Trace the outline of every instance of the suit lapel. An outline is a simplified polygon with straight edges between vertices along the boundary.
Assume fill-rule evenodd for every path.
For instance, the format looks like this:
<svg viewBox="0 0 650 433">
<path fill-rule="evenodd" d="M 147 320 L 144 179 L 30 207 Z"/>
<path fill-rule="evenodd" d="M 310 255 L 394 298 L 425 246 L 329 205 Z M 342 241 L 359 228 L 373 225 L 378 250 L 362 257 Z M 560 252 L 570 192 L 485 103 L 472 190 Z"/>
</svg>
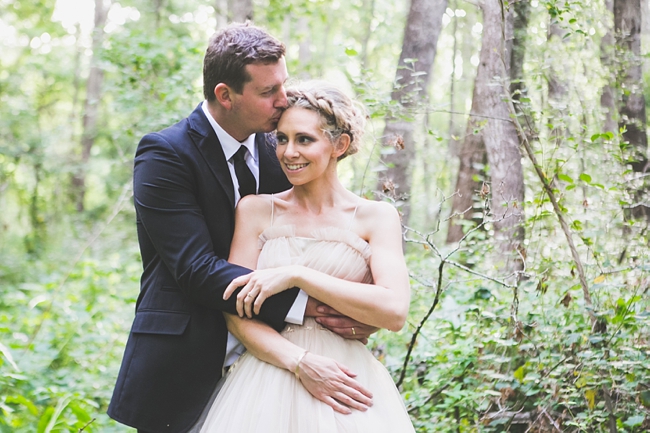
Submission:
<svg viewBox="0 0 650 433">
<path fill-rule="evenodd" d="M 189 133 L 197 148 L 204 158 L 211 171 L 227 195 L 231 204 L 230 209 L 234 214 L 234 188 L 225 156 L 220 143 L 213 129 L 205 116 L 200 104 L 187 119 L 190 125 Z"/>
</svg>

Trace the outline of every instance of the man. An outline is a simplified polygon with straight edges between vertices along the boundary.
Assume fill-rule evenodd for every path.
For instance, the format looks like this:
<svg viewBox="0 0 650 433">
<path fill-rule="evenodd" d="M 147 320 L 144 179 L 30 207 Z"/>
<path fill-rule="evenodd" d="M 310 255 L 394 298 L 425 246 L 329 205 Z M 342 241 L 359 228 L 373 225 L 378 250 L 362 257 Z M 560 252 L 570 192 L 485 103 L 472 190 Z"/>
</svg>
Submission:
<svg viewBox="0 0 650 433">
<path fill-rule="evenodd" d="M 251 193 L 274 193 L 290 188 L 265 134 L 274 130 L 286 101 L 284 86 L 287 76 L 284 45 L 259 28 L 239 24 L 230 26 L 212 37 L 204 59 L 204 101 L 184 120 L 162 131 L 146 135 L 137 148 L 134 169 L 134 200 L 137 216 L 137 230 L 144 267 L 134 321 L 108 413 L 111 417 L 144 433 L 197 431 L 200 415 L 210 402 L 224 366 L 231 365 L 241 351 L 227 330 L 221 310 L 235 314 L 235 295 L 225 302 L 221 296 L 230 281 L 250 271 L 227 262 L 234 226 L 234 206 L 241 196 Z M 283 328 L 286 319 L 300 324 L 304 315 L 317 315 L 315 302 L 295 288 L 268 299 L 257 318 L 278 330 Z M 321 323 L 346 338 L 365 339 L 374 329 L 345 317 L 323 317 Z"/>
</svg>

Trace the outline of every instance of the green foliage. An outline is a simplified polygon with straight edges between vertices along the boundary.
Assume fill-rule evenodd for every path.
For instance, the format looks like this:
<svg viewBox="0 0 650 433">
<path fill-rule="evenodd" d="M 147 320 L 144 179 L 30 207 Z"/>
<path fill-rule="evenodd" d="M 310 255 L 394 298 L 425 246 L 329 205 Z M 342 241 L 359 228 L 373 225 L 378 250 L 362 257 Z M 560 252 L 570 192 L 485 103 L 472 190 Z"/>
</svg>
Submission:
<svg viewBox="0 0 650 433">
<path fill-rule="evenodd" d="M 526 280 L 514 287 L 487 280 L 479 274 L 489 275 L 491 270 L 473 266 L 470 274 L 451 264 L 453 254 L 443 269 L 441 304 L 425 324 L 411 357 L 402 387 L 410 411 L 421 432 L 496 431 L 531 427 L 543 432 L 550 428 L 549 419 L 562 426 L 562 431 L 608 431 L 606 424 L 611 412 L 616 416 L 622 431 L 640 432 L 648 410 L 647 400 L 649 372 L 647 368 L 650 354 L 650 303 L 648 299 L 648 269 L 643 260 L 614 272 L 603 272 L 592 280 L 591 289 L 598 300 L 597 314 L 599 321 L 595 330 L 585 311 L 579 288 L 564 258 L 548 259 L 534 265 L 539 277 Z M 409 257 L 409 266 L 414 276 L 414 297 L 412 301 L 410 333 L 433 301 L 440 260 L 437 247 L 426 237 L 413 236 L 413 242 L 424 247 L 425 254 L 414 251 Z M 468 247 L 470 256 L 486 246 L 482 240 L 474 247 Z M 392 367 L 396 373 L 400 371 L 401 365 Z M 608 407 L 607 398 L 614 402 Z"/>
</svg>

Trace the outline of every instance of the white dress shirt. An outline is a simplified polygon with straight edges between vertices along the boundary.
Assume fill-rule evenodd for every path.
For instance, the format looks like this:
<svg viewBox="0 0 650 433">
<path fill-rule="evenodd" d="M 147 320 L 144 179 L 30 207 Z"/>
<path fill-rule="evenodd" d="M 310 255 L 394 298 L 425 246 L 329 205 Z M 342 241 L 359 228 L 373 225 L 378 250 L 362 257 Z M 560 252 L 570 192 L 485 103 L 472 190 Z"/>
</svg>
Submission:
<svg viewBox="0 0 650 433">
<path fill-rule="evenodd" d="M 257 187 L 259 190 L 259 155 L 257 147 L 255 144 L 255 134 L 251 135 L 242 142 L 238 141 L 225 131 L 216 121 L 209 112 L 207 100 L 202 103 L 202 109 L 208 120 L 215 132 L 220 142 L 226 158 L 234 188 L 235 206 L 240 199 L 238 178 L 235 173 L 234 162 L 232 158 L 242 145 L 246 147 L 246 162 L 256 180 Z M 301 325 L 303 322 L 308 296 L 304 291 L 300 291 L 286 317 L 285 321 L 291 323 Z M 224 366 L 231 366 L 245 351 L 245 347 L 229 332 Z"/>
</svg>

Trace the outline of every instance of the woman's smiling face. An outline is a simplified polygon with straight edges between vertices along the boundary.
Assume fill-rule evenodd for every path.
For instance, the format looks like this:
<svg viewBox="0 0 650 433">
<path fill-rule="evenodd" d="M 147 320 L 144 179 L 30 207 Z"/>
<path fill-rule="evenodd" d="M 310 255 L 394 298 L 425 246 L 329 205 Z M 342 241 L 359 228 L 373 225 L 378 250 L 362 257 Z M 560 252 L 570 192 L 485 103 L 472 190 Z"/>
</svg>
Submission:
<svg viewBox="0 0 650 433">
<path fill-rule="evenodd" d="M 330 140 L 326 133 L 322 129 L 322 118 L 317 112 L 302 108 L 294 107 L 286 110 L 279 121 L 277 129 L 277 143 L 276 154 L 283 170 L 292 184 L 297 185 L 302 185 L 321 176 L 330 167 L 336 165 L 337 157 L 342 153 Z"/>
</svg>

